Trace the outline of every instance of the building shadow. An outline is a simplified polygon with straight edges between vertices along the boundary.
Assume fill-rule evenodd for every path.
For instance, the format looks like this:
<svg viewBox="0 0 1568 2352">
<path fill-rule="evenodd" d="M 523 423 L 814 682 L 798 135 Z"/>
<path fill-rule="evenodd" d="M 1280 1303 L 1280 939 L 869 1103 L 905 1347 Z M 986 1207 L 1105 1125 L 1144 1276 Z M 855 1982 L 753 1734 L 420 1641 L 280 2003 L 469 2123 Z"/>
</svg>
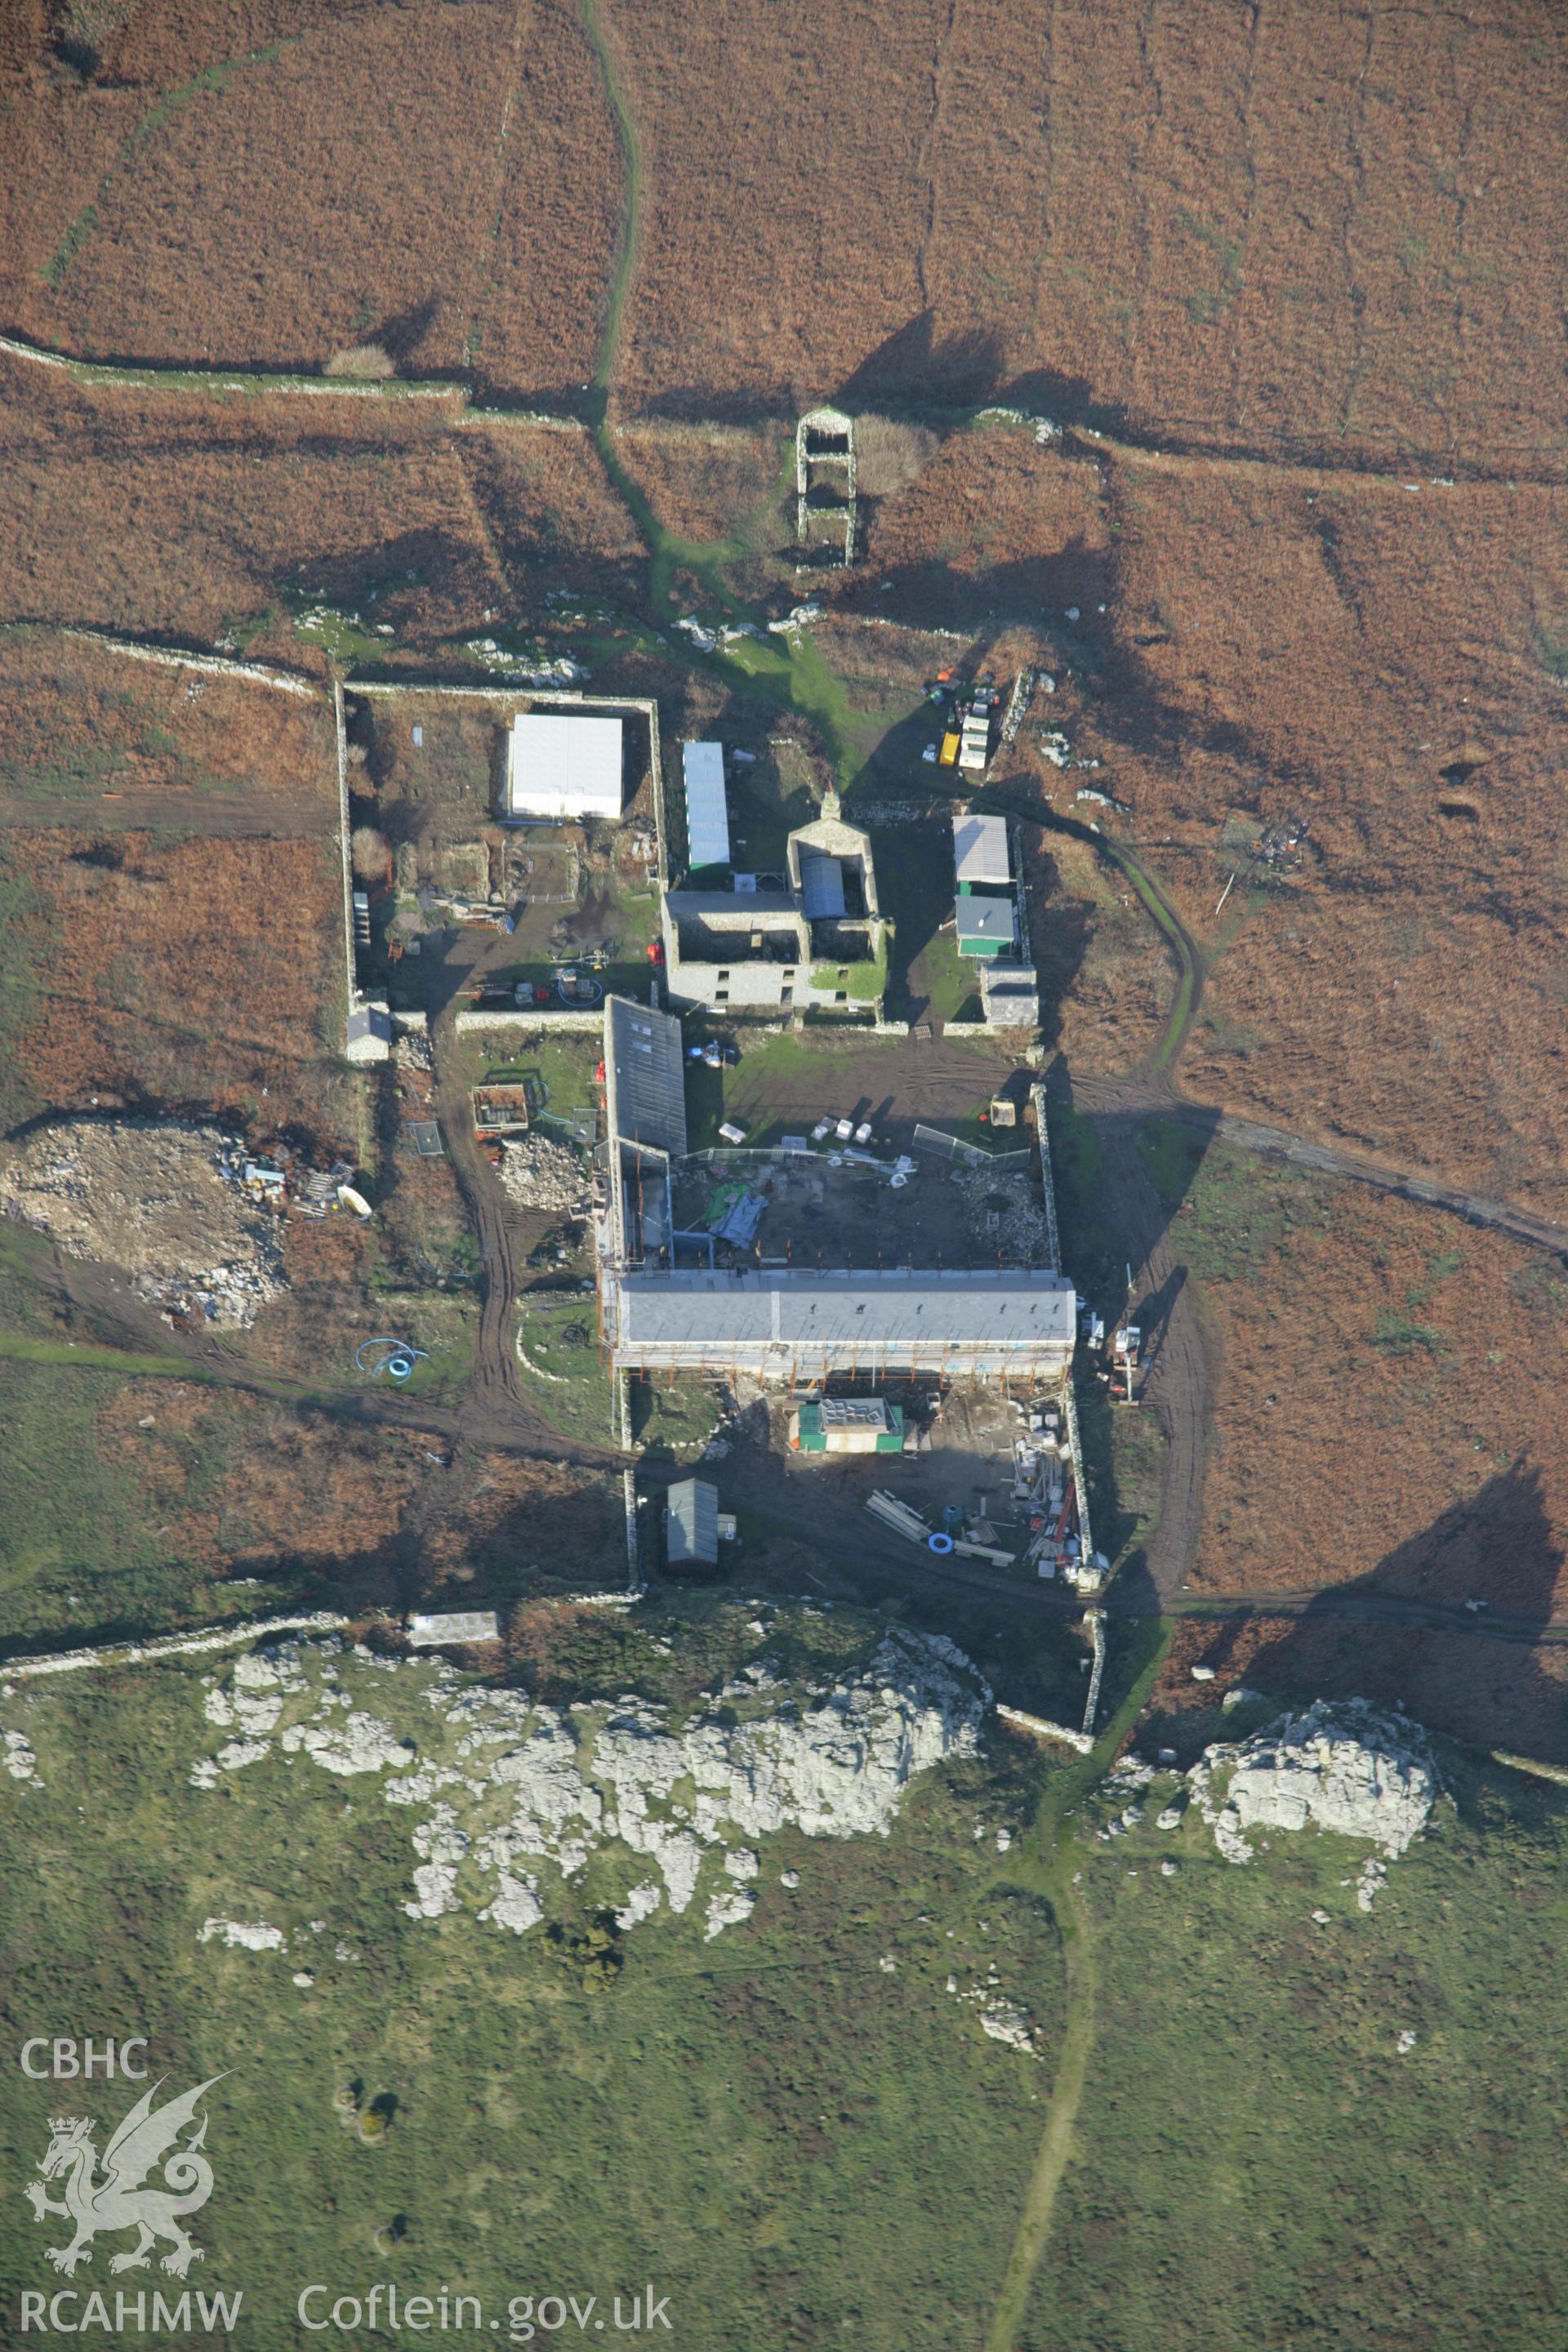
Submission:
<svg viewBox="0 0 1568 2352">
<path fill-rule="evenodd" d="M 1540 1468 L 1521 1458 L 1389 1553 L 1366 1575 L 1321 1592 L 1289 1616 L 1251 1612 L 1218 1622 L 1190 1651 L 1190 1664 L 1214 1669 L 1215 1684 L 1192 1684 L 1167 1695 L 1148 1735 L 1186 1750 L 1217 1736 L 1214 1692 L 1238 1685 L 1280 1701 L 1356 1696 L 1403 1708 L 1433 1729 L 1481 1748 L 1499 1747 L 1561 1765 L 1568 1762 L 1568 1649 L 1545 1642 L 1564 1558 L 1546 1502 Z"/>
<path fill-rule="evenodd" d="M 1098 1548 L 1116 1563 L 1115 1606 L 1131 1614 L 1158 1613 L 1200 1525 L 1206 1433 L 1193 1421 L 1205 1384 L 1189 1357 L 1204 1346 L 1190 1271 L 1172 1238 L 1172 1223 L 1202 1168 L 1217 1126 L 1218 1112 L 1200 1112 L 1173 1129 L 1145 1109 L 1096 1109 L 1096 1090 L 1087 1084 L 1078 1095 L 1067 1056 L 1058 1055 L 1047 1073 L 1047 1105 L 1063 1267 L 1089 1309 L 1103 1320 L 1108 1344 L 1131 1299 L 1131 1319 L 1141 1333 L 1136 1406 L 1112 1402 L 1110 1349 L 1080 1345 L 1077 1370 L 1080 1428 Z M 1152 1418 L 1165 1442 L 1159 1500 L 1137 1493 L 1138 1454 L 1121 1444 L 1117 1417 L 1129 1413 Z"/>
</svg>

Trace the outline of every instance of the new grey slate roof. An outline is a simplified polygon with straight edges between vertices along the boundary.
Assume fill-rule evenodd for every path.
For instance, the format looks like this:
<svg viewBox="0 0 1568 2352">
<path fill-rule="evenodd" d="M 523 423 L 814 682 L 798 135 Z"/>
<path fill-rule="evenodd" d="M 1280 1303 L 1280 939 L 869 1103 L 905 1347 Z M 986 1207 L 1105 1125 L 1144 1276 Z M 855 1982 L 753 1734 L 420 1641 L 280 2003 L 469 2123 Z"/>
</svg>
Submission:
<svg viewBox="0 0 1568 2352">
<path fill-rule="evenodd" d="M 1073 1346 L 1076 1331 L 1076 1293 L 1051 1270 L 1027 1268 L 868 1272 L 680 1270 L 675 1274 L 622 1276 L 616 1286 L 619 1350 L 634 1361 L 639 1349 L 708 1347 L 863 1349 L 874 1353 L 918 1347 L 923 1357 L 948 1348 L 1015 1353 Z"/>
<path fill-rule="evenodd" d="M 684 1056 L 679 1019 L 647 1009 L 618 995 L 606 999 L 606 1106 L 612 1139 L 645 1144 L 679 1157 L 687 1151 Z"/>
</svg>

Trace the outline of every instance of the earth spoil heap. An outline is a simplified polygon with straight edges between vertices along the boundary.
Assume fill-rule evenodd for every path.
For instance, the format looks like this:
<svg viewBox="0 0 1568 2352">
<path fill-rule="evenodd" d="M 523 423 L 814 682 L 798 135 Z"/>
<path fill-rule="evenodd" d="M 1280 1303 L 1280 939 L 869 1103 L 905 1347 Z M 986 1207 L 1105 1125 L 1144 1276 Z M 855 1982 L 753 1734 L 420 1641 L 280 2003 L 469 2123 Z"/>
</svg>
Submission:
<svg viewBox="0 0 1568 2352">
<path fill-rule="evenodd" d="M 140 1294 L 169 1311 L 198 1315 L 219 1326 L 248 1328 L 260 1307 L 285 1288 L 275 1216 L 238 1189 L 239 1151 L 233 1139 L 216 1128 L 170 1122 L 72 1119 L 54 1122 L 34 1132 L 0 1163 L 0 1209 L 49 1236 L 67 1255 L 114 1264 L 127 1270 Z"/>
</svg>

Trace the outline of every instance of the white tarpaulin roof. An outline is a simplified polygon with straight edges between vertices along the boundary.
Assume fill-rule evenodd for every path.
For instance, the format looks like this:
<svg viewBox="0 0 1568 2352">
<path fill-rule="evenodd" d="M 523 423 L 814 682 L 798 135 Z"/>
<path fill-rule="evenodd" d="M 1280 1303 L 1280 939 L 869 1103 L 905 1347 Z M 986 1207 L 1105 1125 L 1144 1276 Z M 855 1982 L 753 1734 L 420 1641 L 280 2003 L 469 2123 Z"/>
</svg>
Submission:
<svg viewBox="0 0 1568 2352">
<path fill-rule="evenodd" d="M 618 718 L 532 711 L 515 717 L 510 739 L 508 785 L 508 812 L 514 816 L 561 819 L 588 816 L 618 820 L 622 810 L 622 720 Z"/>
<path fill-rule="evenodd" d="M 686 794 L 689 860 L 691 868 L 731 864 L 731 855 L 722 750 L 718 742 L 698 741 L 683 744 L 683 770 Z"/>
<path fill-rule="evenodd" d="M 968 814 L 953 818 L 955 876 L 957 882 L 985 886 L 1007 886 L 1012 878 L 1006 819 L 998 815 Z"/>
</svg>

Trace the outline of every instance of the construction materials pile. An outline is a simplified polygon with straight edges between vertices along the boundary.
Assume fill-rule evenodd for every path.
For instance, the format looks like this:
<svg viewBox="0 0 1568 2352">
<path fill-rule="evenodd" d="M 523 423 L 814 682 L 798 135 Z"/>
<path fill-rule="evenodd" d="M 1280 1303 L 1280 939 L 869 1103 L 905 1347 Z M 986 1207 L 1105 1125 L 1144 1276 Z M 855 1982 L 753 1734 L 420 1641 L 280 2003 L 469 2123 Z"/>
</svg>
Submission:
<svg viewBox="0 0 1568 2352">
<path fill-rule="evenodd" d="M 249 1155 L 216 1128 L 175 1122 L 97 1120 L 62 1119 L 37 1129 L 0 1160 L 0 1208 L 48 1237 L 67 1255 L 117 1265 L 132 1276 L 137 1292 L 163 1309 L 227 1328 L 248 1328 L 259 1308 L 285 1288 L 276 1212 L 247 1189 L 242 1173 Z"/>
<path fill-rule="evenodd" d="M 519 1206 L 574 1215 L 586 1214 L 593 1202 L 592 1168 L 574 1150 L 535 1132 L 516 1139 L 507 1139 L 501 1143 L 500 1179 L 508 1197 Z"/>
<path fill-rule="evenodd" d="M 1014 1440 L 1014 1498 L 1028 1507 L 1031 1538 L 1027 1557 L 1037 1564 L 1040 1576 L 1054 1576 L 1065 1550 L 1073 1517 L 1074 1479 L 1068 1434 L 1060 1407 L 1049 1404 L 1029 1410 L 1026 1417 L 1028 1435 Z"/>
</svg>

